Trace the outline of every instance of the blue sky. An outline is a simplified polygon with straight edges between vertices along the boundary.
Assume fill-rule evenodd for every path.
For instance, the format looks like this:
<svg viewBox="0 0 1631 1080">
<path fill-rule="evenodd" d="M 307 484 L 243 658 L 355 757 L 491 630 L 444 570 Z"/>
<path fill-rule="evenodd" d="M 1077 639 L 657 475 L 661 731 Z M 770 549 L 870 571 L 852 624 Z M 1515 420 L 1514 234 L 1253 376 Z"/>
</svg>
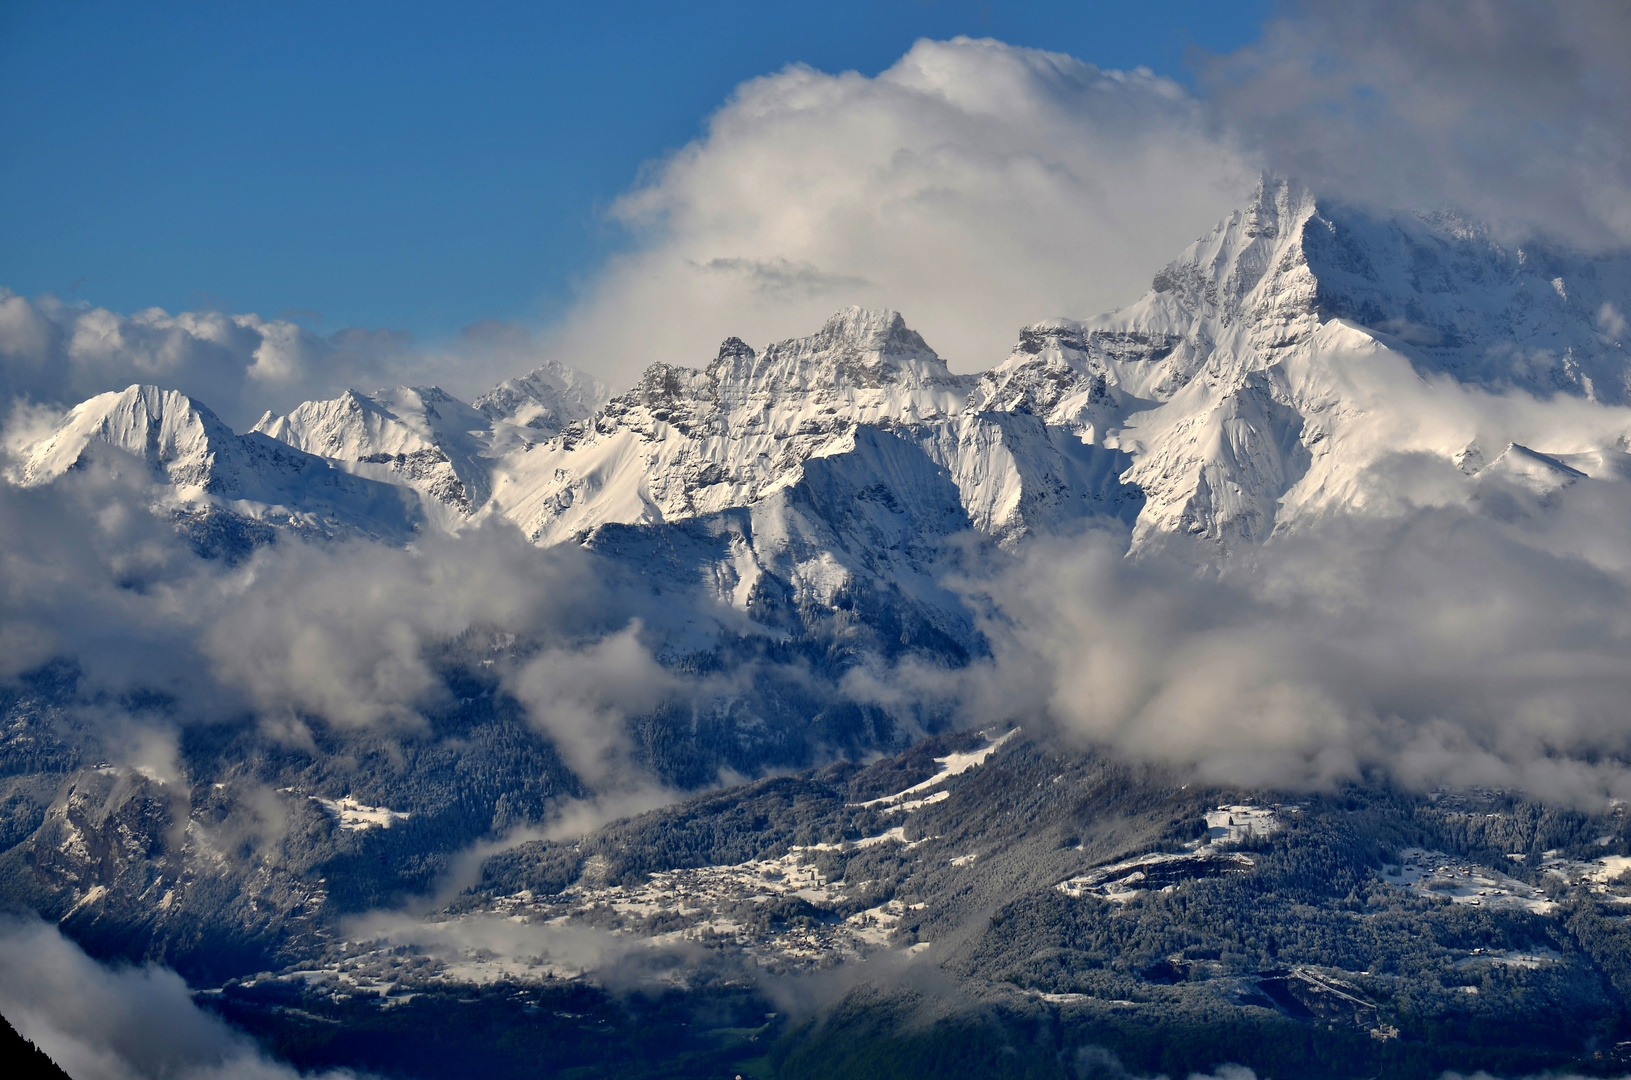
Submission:
<svg viewBox="0 0 1631 1080">
<path fill-rule="evenodd" d="M 151 306 L 292 314 L 325 331 L 348 325 L 391 326 L 434 340 L 484 316 L 547 324 L 625 238 L 603 211 L 639 177 L 641 165 L 687 143 L 738 83 L 799 60 L 822 70 L 874 73 L 892 64 L 919 37 L 983 36 L 1070 53 L 1104 67 L 1147 67 L 1182 79 L 1186 48 L 1228 51 L 1254 40 L 1269 5 L 1262 0 L 1002 4 L 916 0 L 798 4 L 727 2 L 705 5 L 420 3 L 126 4 L 12 1 L 0 6 L 0 225 L 0 283 L 28 296 L 48 292 L 126 311 Z"/>
</svg>

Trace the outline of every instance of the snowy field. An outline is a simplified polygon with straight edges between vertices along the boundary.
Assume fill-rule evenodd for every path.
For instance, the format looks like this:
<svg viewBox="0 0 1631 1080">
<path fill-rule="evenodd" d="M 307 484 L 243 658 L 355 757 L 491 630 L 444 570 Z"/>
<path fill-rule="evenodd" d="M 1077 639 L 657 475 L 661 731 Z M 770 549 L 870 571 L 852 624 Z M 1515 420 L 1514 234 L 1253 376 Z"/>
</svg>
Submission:
<svg viewBox="0 0 1631 1080">
<path fill-rule="evenodd" d="M 1188 843 L 1183 852 L 1160 852 L 1143 855 L 1098 867 L 1060 883 L 1056 888 L 1075 898 L 1095 897 L 1121 905 L 1151 890 L 1171 891 L 1181 880 L 1245 872 L 1255 864 L 1251 858 L 1243 853 L 1227 850 L 1227 846 L 1276 832 L 1283 827 L 1283 818 L 1299 809 L 1297 805 L 1277 804 L 1270 806 L 1244 805 L 1222 805 L 1206 813 L 1207 836 Z"/>
</svg>

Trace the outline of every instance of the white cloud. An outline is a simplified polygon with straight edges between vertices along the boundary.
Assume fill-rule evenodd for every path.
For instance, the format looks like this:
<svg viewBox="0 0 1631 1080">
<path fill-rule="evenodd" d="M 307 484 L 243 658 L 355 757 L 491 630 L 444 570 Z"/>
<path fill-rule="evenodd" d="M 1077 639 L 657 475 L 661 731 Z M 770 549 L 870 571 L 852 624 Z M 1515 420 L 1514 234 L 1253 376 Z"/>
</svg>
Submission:
<svg viewBox="0 0 1631 1080">
<path fill-rule="evenodd" d="M 616 260 L 551 343 L 563 360 L 626 383 L 650 361 L 705 365 L 723 338 L 734 334 L 758 344 L 811 331 L 832 311 L 851 303 L 899 308 L 934 347 L 964 371 L 999 362 L 1022 326 L 1048 317 L 1091 315 L 1136 298 L 1156 269 L 1244 196 L 1254 174 L 1207 125 L 1200 105 L 1177 84 L 1148 73 L 1106 71 L 1064 55 L 981 40 L 918 43 L 899 62 L 873 79 L 851 72 L 832 76 L 800 65 L 745 83 L 710 121 L 707 134 L 655 168 L 650 181 L 617 202 L 613 215 L 645 236 L 644 248 Z"/>
<path fill-rule="evenodd" d="M 241 428 L 260 399 L 278 399 L 309 384 L 316 368 L 335 351 L 330 344 L 292 323 L 217 312 L 186 312 L 173 316 L 157 308 L 126 315 L 87 305 L 68 305 L 47 296 L 33 302 L 0 288 L 0 393 L 69 405 L 100 392 L 142 382 L 180 389 L 200 398 Z"/>
<path fill-rule="evenodd" d="M 1553 524 L 1496 520 L 1475 508 L 1420 507 L 1380 520 L 1336 519 L 1237 556 L 1219 575 L 1198 574 L 1189 560 L 1156 555 L 1129 562 L 1113 539 L 1055 540 L 1035 545 L 1013 571 L 990 585 L 1013 629 L 998 627 L 996 663 L 960 677 L 972 683 L 989 676 L 997 688 L 979 687 L 979 701 L 1005 700 L 1016 713 L 1052 716 L 1066 733 L 1143 758 L 1188 767 L 1214 782 L 1291 787 L 1324 786 L 1378 769 L 1412 787 L 1476 785 L 1520 791 L 1570 805 L 1601 808 L 1609 797 L 1631 798 L 1631 739 L 1624 728 L 1622 703 L 1631 692 L 1631 576 L 1623 565 L 1592 565 L 1591 550 L 1604 523 L 1631 519 L 1631 495 L 1581 486 L 1562 494 Z"/>
<path fill-rule="evenodd" d="M 526 708 L 530 718 L 562 753 L 569 766 L 597 792 L 605 792 L 613 776 L 629 776 L 630 741 L 623 721 L 628 717 L 648 713 L 682 688 L 683 681 L 660 666 L 640 640 L 640 625 L 636 620 L 623 630 L 584 647 L 548 648 L 533 657 L 506 679 L 506 687 Z"/>
<path fill-rule="evenodd" d="M 1221 117 L 1276 168 L 1296 175 L 1327 196 L 1387 206 L 1455 206 L 1485 220 L 1517 241 L 1539 233 L 1597 251 L 1631 244 L 1631 117 L 1623 105 L 1631 94 L 1631 8 L 1615 0 L 1382 0 L 1361 5 L 1332 0 L 1295 0 L 1267 27 L 1262 42 L 1204 65 L 1204 81 Z"/>
<path fill-rule="evenodd" d="M 37 919 L 0 918 L 0 1011 L 24 1037 L 34 1042 L 76 1080 L 295 1080 L 301 1075 L 288 1066 L 270 1059 L 252 1042 L 194 1004 L 185 983 L 175 973 L 157 966 L 107 967 L 95 962 L 52 926 Z M 334 1080 L 355 1075 L 345 1070 L 321 1074 Z"/>
<path fill-rule="evenodd" d="M 1156 270 L 1243 197 L 1261 163 L 1298 175 L 1323 193 L 1388 206 L 1458 205 L 1515 237 L 1540 232 L 1593 248 L 1631 243 L 1631 152 L 1624 101 L 1631 95 L 1631 12 L 1610 0 L 1562 0 L 1507 5 L 1489 0 L 1385 0 L 1357 7 L 1332 0 L 1299 0 L 1268 25 L 1261 43 L 1202 63 L 1206 100 L 1146 71 L 1110 72 L 1071 57 L 984 40 L 922 41 L 876 78 L 796 66 L 742 84 L 710 121 L 705 135 L 650 169 L 647 180 L 616 202 L 612 216 L 634 230 L 636 249 L 609 261 L 581 302 L 538 344 L 517 326 L 480 323 L 446 346 L 426 347 L 399 333 L 349 328 L 324 336 L 289 321 L 215 312 L 120 314 L 0 291 L 0 393 L 68 403 L 136 381 L 156 381 L 199 396 L 240 429 L 268 408 L 283 411 L 303 399 L 398 382 L 435 383 L 466 397 L 534 366 L 542 351 L 623 385 L 652 360 L 703 365 L 726 335 L 757 344 L 806 332 L 848 303 L 896 307 L 960 370 L 994 365 L 1023 325 L 1056 315 L 1087 317 L 1134 299 Z"/>
<path fill-rule="evenodd" d="M 17 399 L 68 407 L 96 394 L 147 382 L 193 395 L 238 431 L 246 430 L 267 409 L 284 413 L 302 401 L 333 396 L 350 387 L 366 392 L 396 384 L 438 385 L 467 401 L 503 379 L 532 370 L 543 356 L 529 332 L 515 324 L 487 320 L 473 325 L 452 341 L 428 348 L 402 332 L 349 327 L 325 336 L 288 320 L 210 311 L 171 314 L 156 308 L 126 315 L 85 304 L 66 304 L 48 295 L 31 301 L 0 286 L 0 403 Z"/>
<path fill-rule="evenodd" d="M 323 545 L 286 537 L 235 565 L 197 558 L 169 523 L 151 514 L 144 480 L 97 461 L 44 488 L 21 489 L 0 482 L 0 678 L 9 679 L 58 657 L 73 658 L 82 667 L 89 698 L 143 688 L 174 696 L 177 719 L 218 718 L 249 710 L 274 738 L 309 744 L 308 721 L 381 731 L 419 727 L 422 710 L 447 703 L 438 657 L 464 634 L 487 654 L 565 758 L 598 783 L 649 782 L 624 751 L 621 722 L 684 686 L 655 663 L 637 631 L 651 601 L 618 585 L 614 569 L 578 547 L 542 551 L 501 521 L 454 536 L 430 533 L 405 550 L 359 540 Z M 165 778 L 175 775 L 174 742 L 127 717 L 83 704 L 75 708 L 105 754 Z"/>
</svg>

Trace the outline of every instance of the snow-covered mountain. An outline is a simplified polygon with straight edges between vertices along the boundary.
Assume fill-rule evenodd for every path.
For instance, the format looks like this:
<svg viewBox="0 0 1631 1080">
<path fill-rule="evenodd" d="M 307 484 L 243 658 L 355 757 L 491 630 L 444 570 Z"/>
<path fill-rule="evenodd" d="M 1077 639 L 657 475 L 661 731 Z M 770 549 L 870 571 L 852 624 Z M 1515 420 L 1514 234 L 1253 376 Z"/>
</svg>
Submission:
<svg viewBox="0 0 1631 1080">
<path fill-rule="evenodd" d="M 512 519 L 540 544 L 586 537 L 601 525 L 671 522 L 754 504 L 800 482 L 809 461 L 855 452 L 857 428 L 876 429 L 913 444 L 925 459 L 923 465 L 956 485 L 967 526 L 1003 539 L 1097 513 L 1123 514 L 1138 498 L 1115 479 L 1128 462 L 1063 430 L 1050 431 L 1037 418 L 983 413 L 972 405 L 975 377 L 955 375 L 897 312 L 850 309 L 837 314 L 814 336 L 771 344 L 760 354 L 736 338 L 725 342 L 713 363 L 703 370 L 653 365 L 634 389 L 614 399 L 588 420 L 565 429 L 561 438 L 506 457 L 500 465 L 490 512 Z"/>
<path fill-rule="evenodd" d="M 981 378 L 972 398 L 977 407 L 1033 413 L 1094 443 L 1123 450 L 1134 462 L 1123 478 L 1147 499 L 1134 532 L 1135 549 L 1163 536 L 1198 536 L 1230 548 L 1332 513 L 1374 513 L 1397 502 L 1376 470 L 1381 461 L 1414 454 L 1474 474 L 1492 449 L 1513 441 L 1468 395 L 1516 389 L 1538 399 L 1564 395 L 1616 405 L 1628 400 L 1623 310 L 1631 296 L 1631 260 L 1583 259 L 1504 248 L 1479 229 L 1451 215 L 1387 217 L 1323 204 L 1293 181 L 1264 181 L 1252 200 L 1156 275 L 1149 293 L 1131 306 L 1084 323 L 1056 322 L 1029 328 L 1008 360 Z M 1553 451 L 1590 452 L 1615 448 L 1598 433 L 1581 431 Z"/>
<path fill-rule="evenodd" d="M 963 408 L 968 387 L 895 312 L 852 309 L 834 316 L 815 336 L 773 344 L 760 354 L 738 339 L 727 340 L 706 370 L 653 364 L 633 389 L 614 398 L 587 420 L 569 426 L 558 438 L 511 455 L 498 467 L 491 511 L 515 521 L 535 541 L 547 544 L 587 535 L 600 525 L 668 522 L 747 505 L 797 481 L 802 463 L 844 447 L 857 423 L 896 427 L 946 418 Z"/>
<path fill-rule="evenodd" d="M 348 472 L 411 488 L 422 496 L 427 510 L 446 527 L 454 527 L 484 506 L 490 496 L 494 460 L 511 451 L 525 452 L 535 440 L 557 435 L 564 425 L 587 418 L 609 396 L 603 383 L 551 360 L 523 377 L 507 380 L 468 406 L 437 387 L 396 387 L 365 394 L 352 390 L 333 400 L 305 402 L 283 417 L 267 412 L 252 429 L 309 453 L 324 457 Z"/>
<path fill-rule="evenodd" d="M 1616 479 L 1627 427 L 1611 408 L 1580 431 L 1539 430 L 1480 404 L 1513 389 L 1532 402 L 1569 397 L 1613 407 L 1631 402 L 1631 373 L 1621 341 L 1631 297 L 1631 259 L 1590 259 L 1505 247 L 1477 226 L 1449 214 L 1381 216 L 1323 203 L 1295 182 L 1265 179 L 1248 203 L 1163 269 L 1137 303 L 1086 322 L 1055 320 L 1023 329 L 1009 358 L 981 375 L 955 375 L 897 312 L 846 309 L 813 334 L 756 349 L 733 337 L 705 367 L 652 364 L 634 387 L 609 399 L 598 381 L 553 363 L 464 404 L 435 388 L 400 388 L 303 404 L 285 416 L 264 416 L 254 431 L 332 463 L 310 495 L 337 522 L 338 472 L 416 491 L 427 518 L 448 529 L 495 517 L 513 522 L 538 545 L 589 541 L 610 526 L 699 528 L 737 535 L 730 552 L 683 572 L 720 582 L 720 599 L 743 604 L 743 582 L 769 571 L 797 596 L 831 597 L 844 575 L 889 576 L 875 558 L 839 558 L 852 503 L 816 510 L 809 493 L 841 474 L 856 498 L 915 508 L 930 490 L 956 490 L 958 513 L 912 517 L 910 548 L 967 529 L 1007 546 L 1096 519 L 1131 522 L 1133 550 L 1176 536 L 1202 541 L 1201 551 L 1227 551 L 1335 514 L 1390 512 L 1402 499 L 1398 461 L 1433 479 L 1443 500 L 1472 500 L 1527 452 L 1585 478 Z M 90 420 L 113 408 L 96 398 L 29 459 L 30 483 L 51 477 Z M 201 453 L 153 449 L 177 490 L 200 487 Z M 215 421 L 208 438 L 242 456 L 263 444 L 230 434 Z M 276 496 L 294 518 L 305 512 L 301 483 L 285 478 Z M 115 419 L 105 442 L 146 447 L 145 435 Z M 217 487 L 264 474 L 270 466 L 208 474 Z M 810 528 L 771 527 L 798 505 Z M 160 390 L 144 388 L 124 396 L 168 402 Z M 864 484 L 857 468 L 881 470 Z"/>
<path fill-rule="evenodd" d="M 99 454 L 130 455 L 145 466 L 159 493 L 156 505 L 165 512 L 185 515 L 222 514 L 318 536 L 361 535 L 400 542 L 413 536 L 421 521 L 418 505 L 400 487 L 345 473 L 323 458 L 293 448 L 257 432 L 237 436 L 205 406 L 178 392 L 139 385 L 93 397 L 72 410 L 54 433 L 30 449 L 21 465 L 20 482 L 30 486 L 48 484 Z"/>
<path fill-rule="evenodd" d="M 601 381 L 554 360 L 547 361 L 524 376 L 506 380 L 472 402 L 497 428 L 506 425 L 521 429 L 534 438 L 557 434 L 568 424 L 588 417 L 611 396 L 609 388 Z"/>
<path fill-rule="evenodd" d="M 264 415 L 252 429 L 306 452 L 324 457 L 346 471 L 389 483 L 404 485 L 420 493 L 428 506 L 456 515 L 468 515 L 485 502 L 489 491 L 489 468 L 484 456 L 491 443 L 488 417 L 436 388 L 397 387 L 366 395 L 351 390 L 334 400 L 305 402 L 285 416 Z"/>
</svg>

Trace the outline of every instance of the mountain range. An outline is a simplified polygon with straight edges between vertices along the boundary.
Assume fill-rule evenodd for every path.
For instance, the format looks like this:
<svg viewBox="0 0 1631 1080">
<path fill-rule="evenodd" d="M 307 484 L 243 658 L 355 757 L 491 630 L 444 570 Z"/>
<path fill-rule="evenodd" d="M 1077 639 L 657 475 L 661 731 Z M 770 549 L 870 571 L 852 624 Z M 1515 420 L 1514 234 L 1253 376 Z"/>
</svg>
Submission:
<svg viewBox="0 0 1631 1080">
<path fill-rule="evenodd" d="M 1430 454 L 1472 478 L 1488 471 L 1615 480 L 1624 439 L 1600 447 L 1527 447 L 1457 417 L 1412 415 L 1380 393 L 1406 364 L 1419 380 L 1623 405 L 1631 398 L 1618 307 L 1631 287 L 1631 260 L 1564 256 L 1503 246 L 1476 225 L 1449 214 L 1385 217 L 1325 206 L 1294 182 L 1265 180 L 1251 200 L 1156 275 L 1149 291 L 1133 305 L 1086 322 L 1056 320 L 1024 328 L 1010 356 L 986 372 L 956 375 L 897 312 L 846 309 L 813 334 L 755 349 L 734 337 L 703 367 L 654 364 L 623 394 L 555 362 L 503 383 L 468 406 L 435 387 L 356 392 L 263 417 L 246 436 L 233 436 L 202 403 L 149 386 L 101 395 L 78 406 L 54 435 L 24 453 L 23 483 L 46 483 L 97 442 L 145 459 L 174 506 L 226 510 L 256 521 L 401 539 L 406 527 L 456 529 L 494 518 L 514 523 L 536 544 L 593 543 L 608 525 L 671 526 L 745 510 L 767 522 L 826 463 L 884 445 L 894 464 L 872 461 L 870 483 L 898 498 L 917 483 L 956 492 L 952 523 L 936 503 L 910 529 L 928 536 L 966 528 L 1010 547 L 1032 532 L 1057 532 L 1098 518 L 1131 522 L 1133 551 L 1175 535 L 1206 539 L 1227 550 L 1332 514 L 1368 512 L 1375 497 L 1368 475 L 1384 455 Z M 800 595 L 830 595 L 835 578 L 790 552 L 787 538 L 745 536 L 749 563 L 786 577 Z M 365 484 L 332 473 L 404 488 L 418 496 L 418 515 Z M 267 449 L 261 434 L 299 453 Z"/>
<path fill-rule="evenodd" d="M 10 484 L 43 493 L 97 468 L 124 475 L 207 562 L 254 569 L 265 551 L 413 551 L 499 533 L 581 560 L 582 575 L 633 598 L 611 622 L 650 647 L 652 665 L 613 675 L 626 709 L 574 690 L 573 671 L 618 656 L 605 633 L 532 639 L 473 624 L 425 649 L 428 689 L 411 722 L 389 730 L 306 713 L 185 723 L 171 769 L 133 765 L 91 733 L 90 711 L 165 712 L 163 692 L 109 697 L 66 654 L 17 676 L 0 697 L 0 897 L 52 919 L 96 956 L 162 960 L 207 991 L 198 999 L 306 1067 L 352 1066 L 400 1076 L 460 1076 L 479 1040 L 448 1034 L 465 1005 L 502 1038 L 482 1052 L 488 1074 L 521 1076 L 553 1045 L 561 1075 L 778 1075 L 918 1075 L 924 1029 L 971 1053 L 968 1075 L 1107 1076 L 1245 1063 L 1278 1075 L 1434 1075 L 1446 1068 L 1610 1068 L 1631 1061 L 1631 944 L 1619 915 L 1631 837 L 1623 809 L 1559 808 L 1493 787 L 1426 794 L 1371 775 L 1313 792 L 1222 784 L 1058 736 L 1043 716 L 961 731 L 943 698 L 849 691 L 882 669 L 946 678 L 993 654 L 989 566 L 1013 567 L 1037 547 L 1108 539 L 1129 566 L 1165 561 L 1202 582 L 1339 523 L 1391 521 L 1416 508 L 1453 507 L 1543 547 L 1567 507 L 1631 504 L 1631 367 L 1624 354 L 1631 260 L 1520 247 L 1453 213 L 1388 215 L 1324 202 L 1295 182 L 1267 177 L 1247 202 L 1160 271 L 1136 303 L 1093 319 L 1033 324 L 989 371 L 956 374 L 897 311 L 847 308 L 811 335 L 755 348 L 733 336 L 694 368 L 654 362 L 622 393 L 554 361 L 466 403 L 434 387 L 399 387 L 308 402 L 238 434 L 189 396 L 142 384 L 82 401 L 15 457 Z M 550 826 L 569 805 L 640 808 L 658 786 L 673 805 L 565 834 Z M 387 1048 L 390 1038 L 442 1029 L 457 1055 Z M 640 782 L 581 756 L 583 741 L 628 752 Z"/>
</svg>

